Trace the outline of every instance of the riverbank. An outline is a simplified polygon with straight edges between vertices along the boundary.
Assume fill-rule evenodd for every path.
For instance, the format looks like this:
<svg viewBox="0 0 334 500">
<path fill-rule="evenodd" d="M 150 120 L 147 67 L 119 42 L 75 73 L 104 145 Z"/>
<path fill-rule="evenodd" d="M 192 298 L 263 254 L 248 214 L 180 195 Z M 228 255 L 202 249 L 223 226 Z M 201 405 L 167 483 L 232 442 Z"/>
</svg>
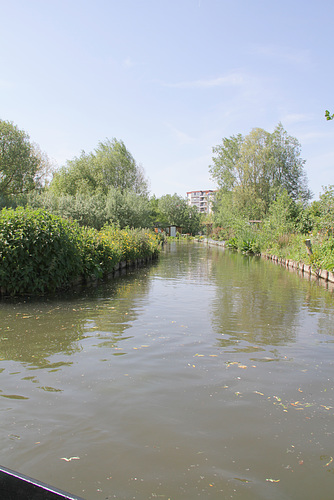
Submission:
<svg viewBox="0 0 334 500">
<path fill-rule="evenodd" d="M 327 270 L 323 270 L 307 264 L 301 261 L 297 262 L 291 259 L 287 259 L 281 258 L 271 254 L 265 253 L 261 253 L 258 255 L 267 260 L 271 260 L 273 262 L 289 269 L 293 269 L 301 273 L 306 275 L 315 277 L 334 284 L 334 273 Z M 226 241 L 217 241 L 209 238 L 205 238 L 197 241 L 201 241 L 209 245 L 219 246 L 226 248 Z"/>
</svg>

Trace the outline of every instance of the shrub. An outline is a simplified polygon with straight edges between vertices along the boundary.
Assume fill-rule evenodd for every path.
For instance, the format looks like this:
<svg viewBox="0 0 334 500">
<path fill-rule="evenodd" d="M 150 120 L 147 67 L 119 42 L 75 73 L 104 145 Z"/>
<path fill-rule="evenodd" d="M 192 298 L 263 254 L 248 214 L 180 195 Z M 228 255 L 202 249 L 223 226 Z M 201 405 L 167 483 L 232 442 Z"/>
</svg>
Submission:
<svg viewBox="0 0 334 500">
<path fill-rule="evenodd" d="M 143 258 L 155 255 L 158 251 L 159 247 L 159 240 L 153 232 L 143 229 L 132 229 L 126 228 L 121 230 L 112 225 L 113 226 L 105 226 L 101 232 L 106 240 L 112 242 L 117 248 L 119 252 L 121 261 L 132 261 L 139 258 Z"/>
<path fill-rule="evenodd" d="M 101 278 L 111 272 L 120 260 L 121 254 L 118 247 L 112 239 L 107 236 L 104 232 L 99 232 L 91 228 L 82 228 L 79 240 L 82 263 L 82 277 L 85 279 L 93 277 L 97 278 Z"/>
<path fill-rule="evenodd" d="M 3 209 L 0 214 L 0 285 L 2 289 L 11 294 L 30 293 L 41 293 L 54 290 L 65 285 L 80 275 L 82 269 L 81 260 L 78 244 L 79 228 L 77 224 L 60 218 L 42 210 L 37 210 L 19 208 L 15 209 Z"/>
<path fill-rule="evenodd" d="M 232 237 L 234 238 L 231 238 L 227 241 L 226 246 L 230 248 L 235 250 L 238 249 L 238 242 L 236 237 Z"/>
<path fill-rule="evenodd" d="M 311 265 L 320 269 L 325 269 L 334 272 L 334 238 L 330 237 L 328 238 L 324 238 L 319 241 L 316 239 L 312 245 L 313 253 L 310 257 Z"/>
<path fill-rule="evenodd" d="M 3 209 L 0 213 L 0 291 L 13 295 L 26 293 L 37 294 L 55 290 L 73 282 L 78 278 L 101 278 L 111 272 L 120 260 L 132 261 L 136 259 L 151 256 L 157 253 L 159 248 L 159 240 L 154 234 L 147 230 L 120 230 L 114 226 L 107 226 L 100 231 L 85 227 L 80 227 L 78 223 L 61 218 L 41 209 L 34 210 L 30 208 L 25 209 L 21 208 L 15 209 Z"/>
</svg>

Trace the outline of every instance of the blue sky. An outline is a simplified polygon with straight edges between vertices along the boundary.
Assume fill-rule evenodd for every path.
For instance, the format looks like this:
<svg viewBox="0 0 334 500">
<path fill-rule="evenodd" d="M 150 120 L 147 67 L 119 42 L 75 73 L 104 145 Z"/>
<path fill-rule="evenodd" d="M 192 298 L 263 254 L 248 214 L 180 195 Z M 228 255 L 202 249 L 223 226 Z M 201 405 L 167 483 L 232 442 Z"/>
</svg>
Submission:
<svg viewBox="0 0 334 500">
<path fill-rule="evenodd" d="M 115 137 L 122 140 L 138 163 L 142 165 L 150 181 L 151 193 L 159 196 L 176 193 L 185 196 L 187 191 L 216 188 L 207 170 L 212 160 L 212 147 L 220 143 L 222 139 L 238 133 L 247 134 L 256 126 L 271 132 L 280 121 L 288 133 L 300 141 L 310 188 L 317 199 L 323 185 L 334 184 L 334 122 L 327 122 L 324 117 L 325 109 L 334 110 L 333 85 L 333 34 L 334 2 L 330 0 L 283 0 L 272 2 L 257 0 L 46 0 L 0 0 L 0 118 L 12 121 L 29 134 L 59 167 L 83 151 L 92 152 L 100 140 Z"/>
</svg>

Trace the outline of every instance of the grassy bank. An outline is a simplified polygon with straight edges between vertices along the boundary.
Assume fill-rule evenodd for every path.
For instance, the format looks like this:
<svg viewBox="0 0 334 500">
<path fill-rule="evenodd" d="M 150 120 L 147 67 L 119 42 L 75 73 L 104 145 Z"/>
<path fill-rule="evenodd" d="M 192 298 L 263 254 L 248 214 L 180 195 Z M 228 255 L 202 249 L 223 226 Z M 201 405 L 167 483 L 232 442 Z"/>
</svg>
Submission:
<svg viewBox="0 0 334 500">
<path fill-rule="evenodd" d="M 41 294 L 59 289 L 71 285 L 79 280 L 87 280 L 91 278 L 103 278 L 113 271 L 120 262 L 133 262 L 139 259 L 152 258 L 158 254 L 159 248 L 159 242 L 156 236 L 148 230 L 139 229 L 135 230 L 129 229 L 120 230 L 114 226 L 105 226 L 99 231 L 92 228 L 81 227 L 76 222 L 61 218 L 43 210 L 17 208 L 16 210 L 10 209 L 3 209 L 0 213 L 0 293 L 13 295 L 20 294 Z"/>
<path fill-rule="evenodd" d="M 327 233 L 316 232 L 306 235 L 295 233 L 288 233 L 276 235 L 269 233 L 263 229 L 249 227 L 239 228 L 234 237 L 226 240 L 226 246 L 240 251 L 246 253 L 273 255 L 280 259 L 292 260 L 296 262 L 302 262 L 306 265 L 311 265 L 313 268 L 326 270 L 334 272 L 334 238 Z M 305 242 L 310 239 L 312 253 L 307 252 L 307 247 Z"/>
</svg>

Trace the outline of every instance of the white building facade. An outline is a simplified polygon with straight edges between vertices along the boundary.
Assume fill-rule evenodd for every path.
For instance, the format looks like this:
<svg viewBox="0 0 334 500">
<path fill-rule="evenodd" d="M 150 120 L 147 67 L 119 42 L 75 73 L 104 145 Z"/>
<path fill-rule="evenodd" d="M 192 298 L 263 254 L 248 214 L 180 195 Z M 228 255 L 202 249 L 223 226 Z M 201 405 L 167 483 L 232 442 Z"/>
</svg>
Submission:
<svg viewBox="0 0 334 500">
<path fill-rule="evenodd" d="M 187 199 L 188 205 L 197 207 L 198 211 L 201 213 L 211 213 L 212 209 L 212 206 L 214 199 L 216 191 L 210 190 L 204 190 L 200 191 L 193 191 L 187 192 Z"/>
</svg>

